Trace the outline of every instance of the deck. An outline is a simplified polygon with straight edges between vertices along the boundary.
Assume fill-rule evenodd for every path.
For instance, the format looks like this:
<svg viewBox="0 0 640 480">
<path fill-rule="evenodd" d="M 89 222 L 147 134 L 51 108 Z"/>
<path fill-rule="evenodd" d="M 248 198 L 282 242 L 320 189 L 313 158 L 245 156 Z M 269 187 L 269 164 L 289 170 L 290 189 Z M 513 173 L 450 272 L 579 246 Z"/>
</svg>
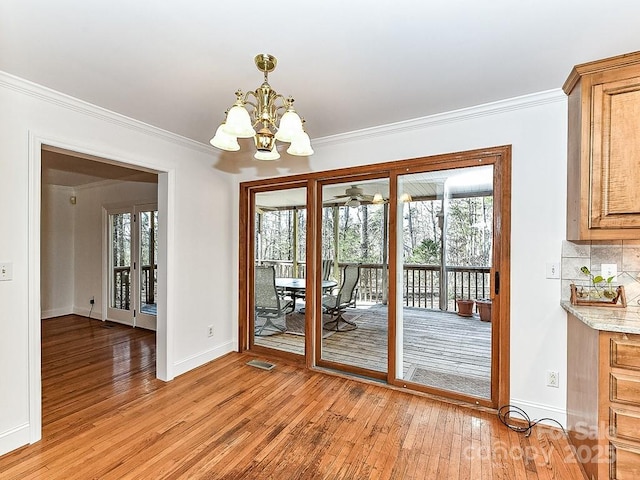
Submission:
<svg viewBox="0 0 640 480">
<path fill-rule="evenodd" d="M 478 314 L 468 318 L 452 313 L 420 308 L 403 307 L 404 337 L 403 378 L 416 383 L 484 398 L 490 398 L 491 340 L 491 323 L 480 321 Z M 379 304 L 360 305 L 356 308 L 348 310 L 344 316 L 356 322 L 358 329 L 347 332 L 325 332 L 322 344 L 322 359 L 382 372 L 387 372 L 387 346 L 388 340 L 387 307 Z M 256 336 L 256 344 L 267 347 L 303 355 L 304 345 L 303 316 L 296 312 L 287 316 L 287 332 L 265 336 Z"/>
</svg>

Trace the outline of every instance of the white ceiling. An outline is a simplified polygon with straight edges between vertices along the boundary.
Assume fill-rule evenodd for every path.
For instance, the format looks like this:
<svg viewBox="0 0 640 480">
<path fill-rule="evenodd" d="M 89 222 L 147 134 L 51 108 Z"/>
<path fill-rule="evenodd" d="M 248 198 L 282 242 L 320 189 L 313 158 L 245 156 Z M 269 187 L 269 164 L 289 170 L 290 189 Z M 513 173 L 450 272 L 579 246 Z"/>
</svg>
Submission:
<svg viewBox="0 0 640 480">
<path fill-rule="evenodd" d="M 1 0 L 0 5 L 0 70 L 206 144 L 234 99 L 235 89 L 256 89 L 263 79 L 252 62 L 257 53 L 270 53 L 278 57 L 278 67 L 269 77 L 272 87 L 284 95 L 293 95 L 312 139 L 395 122 L 561 87 L 573 65 L 640 49 L 640 3 L 636 0 L 463 0 L 350 0 L 309 2 L 293 0 L 219 2 L 200 0 Z"/>
<path fill-rule="evenodd" d="M 106 180 L 157 183 L 157 174 L 114 164 L 105 160 L 62 150 L 42 149 L 42 183 L 63 186 L 74 187 L 101 182 Z"/>
</svg>

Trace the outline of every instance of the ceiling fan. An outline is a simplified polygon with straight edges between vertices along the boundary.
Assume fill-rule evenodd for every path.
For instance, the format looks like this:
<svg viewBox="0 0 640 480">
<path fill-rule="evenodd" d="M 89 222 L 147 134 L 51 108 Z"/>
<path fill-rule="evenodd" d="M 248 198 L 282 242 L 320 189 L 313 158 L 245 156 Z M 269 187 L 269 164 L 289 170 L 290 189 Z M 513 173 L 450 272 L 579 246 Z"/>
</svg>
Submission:
<svg viewBox="0 0 640 480">
<path fill-rule="evenodd" d="M 375 196 L 371 195 L 365 194 L 362 188 L 356 185 L 352 185 L 346 189 L 344 195 L 337 195 L 332 198 L 336 200 L 341 199 L 346 199 L 345 206 L 354 207 L 359 207 L 362 201 L 372 202 Z"/>
</svg>

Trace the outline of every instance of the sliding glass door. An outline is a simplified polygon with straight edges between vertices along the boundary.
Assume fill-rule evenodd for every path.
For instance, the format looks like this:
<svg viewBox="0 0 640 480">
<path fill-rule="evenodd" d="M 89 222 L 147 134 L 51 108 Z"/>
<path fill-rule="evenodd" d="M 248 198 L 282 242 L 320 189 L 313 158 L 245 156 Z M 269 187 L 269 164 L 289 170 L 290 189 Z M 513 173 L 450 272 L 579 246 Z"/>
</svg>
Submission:
<svg viewBox="0 0 640 480">
<path fill-rule="evenodd" d="M 481 166 L 406 174 L 397 176 L 396 273 L 396 378 L 430 388 L 491 400 L 492 326 L 490 314 L 481 316 L 478 307 L 491 309 L 491 274 L 493 267 L 493 165 Z"/>
<path fill-rule="evenodd" d="M 322 211 L 319 230 L 321 247 L 318 253 L 323 281 L 319 288 L 321 292 L 321 328 L 318 337 L 317 364 L 379 378 L 386 378 L 388 359 L 388 212 L 389 178 L 353 180 L 321 185 Z"/>
<path fill-rule="evenodd" d="M 508 352 L 509 320 L 510 148 L 497 148 L 327 172 L 310 173 L 306 178 L 263 180 L 241 185 L 241 213 L 247 227 L 241 235 L 241 297 L 247 300 L 241 306 L 241 348 L 303 356 L 307 367 L 317 366 L 380 380 L 389 384 L 491 407 L 509 400 Z"/>
<path fill-rule="evenodd" d="M 306 312 L 306 234 L 307 228 L 306 187 L 277 189 L 255 193 L 253 203 L 253 299 L 254 307 L 251 313 L 252 325 L 249 331 L 252 345 L 273 349 L 297 355 L 305 355 Z"/>
</svg>

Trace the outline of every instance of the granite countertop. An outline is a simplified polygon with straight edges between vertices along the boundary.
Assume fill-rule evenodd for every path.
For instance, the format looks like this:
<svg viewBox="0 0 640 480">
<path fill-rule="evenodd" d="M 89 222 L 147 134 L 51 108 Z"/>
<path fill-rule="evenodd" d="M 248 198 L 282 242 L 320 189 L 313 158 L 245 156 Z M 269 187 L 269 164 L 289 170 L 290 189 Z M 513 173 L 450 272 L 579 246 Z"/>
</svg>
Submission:
<svg viewBox="0 0 640 480">
<path fill-rule="evenodd" d="M 560 304 L 565 310 L 575 316 L 584 323 L 593 329 L 605 331 L 635 334 L 640 334 L 640 305 L 628 304 L 626 308 L 601 307 L 595 307 L 572 305 L 569 300 L 564 300 Z"/>
</svg>

